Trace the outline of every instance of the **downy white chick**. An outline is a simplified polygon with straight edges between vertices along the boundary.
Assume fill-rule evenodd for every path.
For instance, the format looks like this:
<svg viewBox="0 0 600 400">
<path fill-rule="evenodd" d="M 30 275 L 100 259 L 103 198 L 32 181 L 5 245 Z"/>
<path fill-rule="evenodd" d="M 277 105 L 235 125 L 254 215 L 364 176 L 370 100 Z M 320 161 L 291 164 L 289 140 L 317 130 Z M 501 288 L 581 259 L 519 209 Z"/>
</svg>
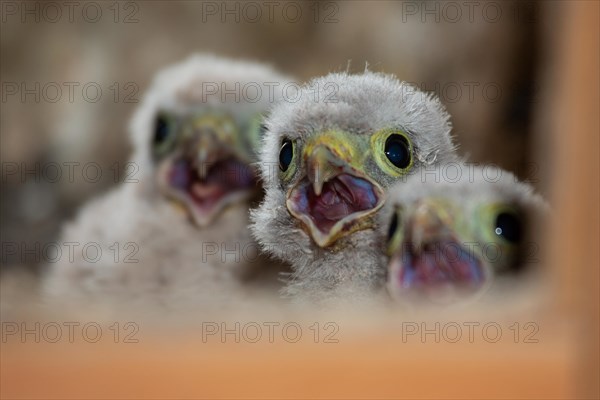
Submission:
<svg viewBox="0 0 600 400">
<path fill-rule="evenodd" d="M 134 150 L 131 160 L 135 174 L 129 177 L 137 182 L 125 182 L 109 193 L 85 206 L 75 221 L 65 228 L 61 243 L 76 242 L 75 258 L 70 260 L 65 256 L 50 268 L 45 285 L 49 298 L 69 303 L 78 299 L 87 299 L 109 309 L 131 305 L 150 310 L 157 302 L 179 309 L 187 307 L 192 309 L 229 303 L 241 294 L 240 273 L 258 261 L 258 249 L 248 233 L 248 210 L 251 199 L 260 191 L 254 165 L 256 158 L 254 149 L 259 142 L 261 118 L 275 100 L 265 83 L 273 86 L 290 80 L 271 68 L 257 63 L 224 59 L 209 55 L 195 55 L 158 73 L 131 122 L 130 129 Z"/>
<path fill-rule="evenodd" d="M 386 205 L 380 214 L 380 241 L 388 243 L 384 263 L 388 268 L 387 290 L 395 300 L 409 306 L 417 304 L 438 306 L 460 303 L 476 299 L 492 286 L 501 287 L 502 296 L 508 296 L 501 279 L 515 276 L 519 272 L 531 272 L 540 242 L 543 236 L 543 229 L 537 229 L 549 207 L 529 184 L 517 181 L 513 174 L 492 166 L 476 166 L 472 164 L 449 164 L 409 177 L 406 181 L 390 189 Z M 513 280 L 507 285 L 514 287 L 517 280 Z"/>
<path fill-rule="evenodd" d="M 314 80 L 303 86 L 293 101 L 283 101 L 273 109 L 265 123 L 267 129 L 261 151 L 260 163 L 266 194 L 263 202 L 252 214 L 252 231 L 265 251 L 290 263 L 292 271 L 284 293 L 301 301 L 316 302 L 355 298 L 367 298 L 385 281 L 385 269 L 380 264 L 380 247 L 374 230 L 376 222 L 374 215 L 384 204 L 386 189 L 409 173 L 419 171 L 423 166 L 456 160 L 450 133 L 451 129 L 448 115 L 439 101 L 390 75 L 365 71 L 361 74 L 334 73 Z"/>
</svg>

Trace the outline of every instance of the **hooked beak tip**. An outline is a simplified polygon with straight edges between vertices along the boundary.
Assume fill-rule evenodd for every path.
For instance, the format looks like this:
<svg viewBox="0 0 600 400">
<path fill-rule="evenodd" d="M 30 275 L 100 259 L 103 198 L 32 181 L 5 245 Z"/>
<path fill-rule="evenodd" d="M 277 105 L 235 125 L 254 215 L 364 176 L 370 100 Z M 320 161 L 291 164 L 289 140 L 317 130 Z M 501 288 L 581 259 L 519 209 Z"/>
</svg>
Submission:
<svg viewBox="0 0 600 400">
<path fill-rule="evenodd" d="M 323 178 L 323 174 L 321 172 L 319 167 L 318 167 L 313 170 L 314 171 L 311 179 L 314 191 L 317 196 L 320 196 L 322 192 L 323 186 L 325 182 Z"/>
<path fill-rule="evenodd" d="M 321 195 L 324 184 L 339 174 L 335 165 L 339 162 L 329 149 L 325 147 L 320 146 L 312 152 L 308 158 L 309 172 L 309 180 L 311 181 L 314 191 L 317 196 Z"/>
</svg>

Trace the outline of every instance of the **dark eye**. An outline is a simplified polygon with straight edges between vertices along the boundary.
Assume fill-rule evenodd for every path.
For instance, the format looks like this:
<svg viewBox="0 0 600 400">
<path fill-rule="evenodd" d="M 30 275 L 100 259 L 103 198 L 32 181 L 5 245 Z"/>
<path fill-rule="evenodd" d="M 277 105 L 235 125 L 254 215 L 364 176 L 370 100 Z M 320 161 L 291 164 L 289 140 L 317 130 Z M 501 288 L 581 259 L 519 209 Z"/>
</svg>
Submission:
<svg viewBox="0 0 600 400">
<path fill-rule="evenodd" d="M 281 170 L 285 172 L 289 167 L 292 161 L 293 157 L 293 144 L 289 139 L 285 139 L 281 147 L 279 155 L 279 166 Z"/>
<path fill-rule="evenodd" d="M 387 139 L 385 143 L 385 153 L 390 162 L 395 166 L 402 169 L 407 168 L 410 164 L 411 160 L 411 156 L 410 149 L 407 139 L 403 136 L 398 134 L 391 134 Z"/>
<path fill-rule="evenodd" d="M 154 143 L 159 144 L 163 143 L 169 136 L 169 124 L 167 118 L 159 115 L 155 121 L 154 134 Z"/>
<path fill-rule="evenodd" d="M 388 242 L 390 242 L 395 234 L 398 227 L 398 213 L 394 212 L 393 216 L 388 229 L 388 239 L 387 237 Z"/>
<path fill-rule="evenodd" d="M 495 228 L 495 233 L 499 236 L 512 243 L 517 243 L 521 240 L 522 232 L 522 225 L 519 216 L 513 213 L 506 212 L 502 212 L 497 215 L 496 219 Z"/>
</svg>

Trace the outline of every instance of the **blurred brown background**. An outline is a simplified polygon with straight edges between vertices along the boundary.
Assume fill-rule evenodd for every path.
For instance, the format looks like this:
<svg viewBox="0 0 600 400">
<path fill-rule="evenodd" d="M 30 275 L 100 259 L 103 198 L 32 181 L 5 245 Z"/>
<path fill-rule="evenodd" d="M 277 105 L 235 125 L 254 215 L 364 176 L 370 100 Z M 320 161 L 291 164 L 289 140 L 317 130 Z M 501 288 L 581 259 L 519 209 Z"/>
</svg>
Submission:
<svg viewBox="0 0 600 400">
<path fill-rule="evenodd" d="M 487 3 L 368 1 L 320 2 L 206 2 L 196 1 L 166 2 L 82 2 L 70 7 L 60 3 L 7 1 L 2 4 L 1 48 L 2 108 L 0 117 L 2 172 L 2 240 L 33 246 L 53 240 L 63 219 L 71 217 L 81 203 L 118 182 L 116 170 L 122 169 L 130 151 L 126 129 L 127 122 L 155 72 L 193 52 L 209 52 L 236 58 L 248 58 L 268 62 L 301 80 L 346 68 L 359 73 L 368 64 L 370 70 L 389 72 L 441 97 L 451 113 L 461 152 L 474 161 L 495 162 L 544 189 L 544 175 L 534 161 L 532 138 L 536 117 L 543 120 L 543 103 L 553 66 L 550 49 L 567 4 L 526 2 L 491 2 Z M 3 257 L 3 264 L 37 264 L 33 256 L 15 259 L 10 255 Z M 95 176 L 93 161 L 101 166 L 102 177 L 95 183 L 82 178 L 85 172 Z M 80 162 L 73 169 L 74 183 L 67 178 L 69 162 Z M 51 183 L 57 170 L 52 163 L 58 163 L 62 177 Z M 97 86 L 103 91 L 95 103 Z"/>
</svg>

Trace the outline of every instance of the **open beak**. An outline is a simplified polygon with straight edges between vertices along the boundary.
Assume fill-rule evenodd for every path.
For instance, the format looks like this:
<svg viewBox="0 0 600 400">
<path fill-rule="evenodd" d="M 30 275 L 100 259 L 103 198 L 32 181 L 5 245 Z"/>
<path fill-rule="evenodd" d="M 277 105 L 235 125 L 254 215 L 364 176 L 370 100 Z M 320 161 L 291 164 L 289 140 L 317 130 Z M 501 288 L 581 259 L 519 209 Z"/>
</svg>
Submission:
<svg viewBox="0 0 600 400">
<path fill-rule="evenodd" d="M 159 185 L 168 197 L 183 205 L 190 215 L 195 224 L 201 227 L 211 224 L 224 208 L 235 203 L 240 202 L 252 196 L 257 188 L 255 171 L 244 158 L 238 155 L 235 148 L 228 142 L 223 140 L 211 126 L 197 125 L 181 150 L 162 163 L 159 169 Z"/>
<path fill-rule="evenodd" d="M 489 272 L 481 257 L 474 253 L 474 248 L 466 246 L 458 240 L 458 236 L 453 228 L 453 219 L 447 206 L 432 199 L 418 202 L 407 219 L 408 225 L 405 229 L 405 240 L 391 250 L 391 257 L 388 267 L 389 272 L 388 289 L 393 296 L 404 300 L 411 299 L 425 300 L 435 303 L 451 303 L 482 290 L 487 285 Z"/>
<path fill-rule="evenodd" d="M 308 174 L 291 188 L 287 195 L 286 205 L 290 213 L 302 222 L 317 245 L 321 247 L 326 247 L 332 244 L 339 238 L 352 232 L 372 227 L 371 215 L 383 205 L 384 199 L 383 188 L 361 171 L 351 166 L 349 162 L 335 151 L 341 147 L 335 145 L 334 138 L 328 145 L 324 139 L 315 146 L 307 146 L 303 155 Z"/>
</svg>

